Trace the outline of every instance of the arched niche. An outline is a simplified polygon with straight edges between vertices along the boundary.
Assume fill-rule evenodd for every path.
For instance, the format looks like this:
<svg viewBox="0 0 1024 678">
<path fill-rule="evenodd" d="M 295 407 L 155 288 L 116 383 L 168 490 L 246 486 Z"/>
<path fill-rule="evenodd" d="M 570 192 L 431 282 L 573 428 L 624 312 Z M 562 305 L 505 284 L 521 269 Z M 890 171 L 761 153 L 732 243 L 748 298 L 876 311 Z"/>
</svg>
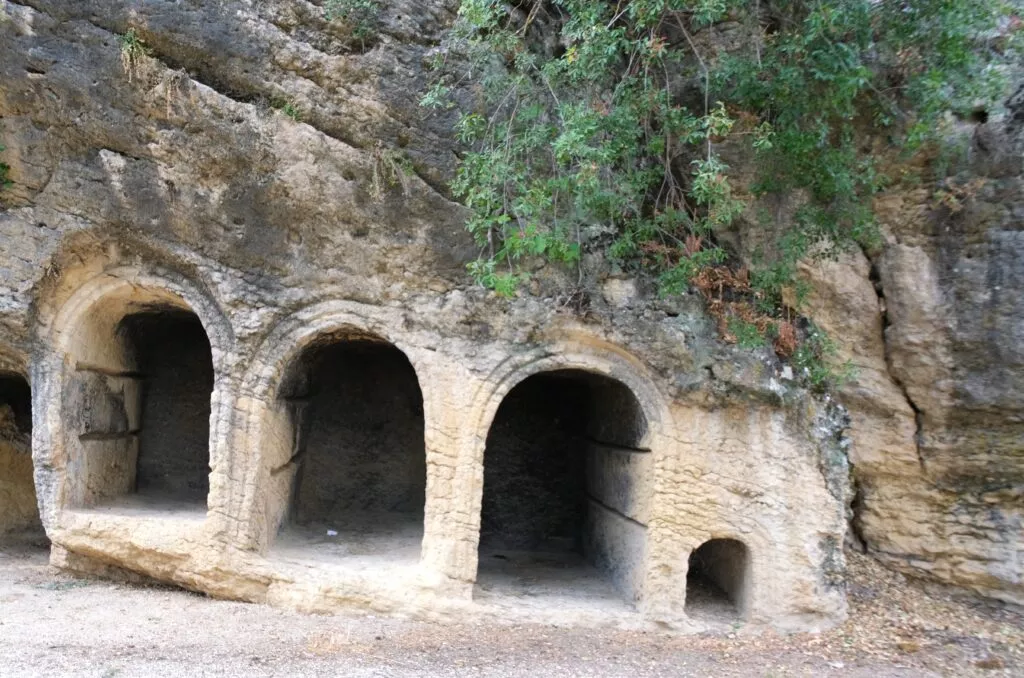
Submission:
<svg viewBox="0 0 1024 678">
<path fill-rule="evenodd" d="M 269 553 L 270 557 L 366 566 L 400 563 L 416 565 L 422 541 L 426 478 L 423 399 L 415 370 L 403 351 L 377 335 L 349 328 L 318 333 L 287 361 L 271 402 L 264 415 L 261 453 L 269 463 L 270 494 L 266 514 L 270 524 Z"/>
<path fill-rule="evenodd" d="M 209 490 L 211 423 L 215 376 L 213 349 L 204 324 L 192 306 L 182 296 L 150 279 L 135 280 L 109 275 L 88 282 L 56 318 L 56 349 L 64 367 L 60 389 L 60 417 L 66 461 L 62 505 L 75 508 L 106 506 L 125 510 L 206 511 Z"/>
<path fill-rule="evenodd" d="M 511 387 L 501 400 L 488 429 L 483 458 L 483 477 L 476 595 L 555 595 L 581 599 L 617 599 L 635 605 L 642 596 L 649 507 L 653 482 L 648 416 L 633 390 L 618 378 L 592 370 L 552 365 L 553 369 L 534 370 Z"/>
<path fill-rule="evenodd" d="M 749 606 L 751 574 L 751 560 L 748 547 L 740 540 L 729 538 L 714 538 L 705 542 L 691 552 L 688 561 L 686 600 L 685 611 L 688 616 L 711 621 L 732 621 L 746 618 Z"/>
</svg>

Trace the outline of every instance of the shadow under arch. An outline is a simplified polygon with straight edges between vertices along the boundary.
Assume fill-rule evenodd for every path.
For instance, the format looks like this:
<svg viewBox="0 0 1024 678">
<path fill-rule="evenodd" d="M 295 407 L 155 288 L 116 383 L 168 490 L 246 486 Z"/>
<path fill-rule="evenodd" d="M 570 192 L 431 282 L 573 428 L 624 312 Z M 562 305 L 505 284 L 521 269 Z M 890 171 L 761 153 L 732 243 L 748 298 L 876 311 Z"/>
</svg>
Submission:
<svg viewBox="0 0 1024 678">
<path fill-rule="evenodd" d="M 564 370 L 577 370 L 611 378 L 627 387 L 638 400 L 648 425 L 644 443 L 660 439 L 663 431 L 670 430 L 672 417 L 664 397 L 643 365 L 638 359 L 613 344 L 588 338 L 584 345 L 571 340 L 559 342 L 555 348 L 549 346 L 513 356 L 503 361 L 490 373 L 477 393 L 473 410 L 479 414 L 474 423 L 474 431 L 488 431 L 502 400 L 520 383 L 534 374 Z"/>
<path fill-rule="evenodd" d="M 44 544 L 34 484 L 31 443 L 32 416 L 31 407 L 31 390 L 23 369 L 8 370 L 0 361 L 0 543 L 13 542 Z M 16 364 L 12 359 L 11 366 L 16 368 Z"/>
<path fill-rule="evenodd" d="M 750 609 L 753 562 L 750 546 L 739 538 L 721 536 L 708 539 L 692 550 L 688 559 L 685 609 L 687 616 L 699 619 L 727 622 L 747 618 Z"/>
<path fill-rule="evenodd" d="M 245 471 L 245 495 L 238 498 L 246 532 L 243 538 L 246 548 L 263 552 L 340 560 L 359 553 L 374 557 L 387 553 L 407 563 L 418 562 L 421 547 L 426 484 L 426 464 L 423 397 L 416 358 L 395 339 L 397 322 L 377 309 L 366 309 L 352 302 L 327 301 L 301 309 L 280 321 L 262 342 L 243 386 L 246 416 L 243 424 L 245 447 L 253 452 Z M 313 528 L 320 532 L 313 548 Z"/>
<path fill-rule="evenodd" d="M 48 324 L 41 327 L 44 354 L 33 368 L 43 384 L 34 397 L 37 422 L 35 440 L 44 463 L 36 469 L 47 492 L 41 499 L 45 521 L 60 508 L 89 507 L 121 498 L 143 508 L 197 511 L 215 507 L 219 498 L 211 498 L 210 471 L 224 455 L 219 447 L 227 444 L 228 397 L 225 363 L 233 351 L 234 337 L 230 324 L 206 290 L 179 273 L 167 269 L 124 266 L 109 269 L 86 280 L 59 307 Z"/>
<path fill-rule="evenodd" d="M 478 530 L 477 595 L 503 590 L 517 558 L 528 564 L 539 560 L 531 554 L 490 553 L 487 542 L 495 524 L 486 513 L 493 513 L 494 502 L 483 495 L 493 491 L 502 472 L 493 470 L 497 456 L 532 447 L 534 461 L 519 465 L 524 469 L 568 446 L 576 446 L 579 460 L 562 463 L 561 477 L 574 486 L 573 493 L 584 496 L 585 518 L 571 518 L 584 525 L 574 539 L 573 550 L 582 552 L 629 605 L 643 602 L 647 554 L 647 529 L 654 492 L 656 458 L 671 453 L 672 442 L 663 432 L 672 428 L 667 402 L 640 361 L 619 347 L 589 336 L 573 336 L 532 352 L 512 356 L 495 369 L 478 395 L 474 460 L 480 470 L 482 488 L 474 497 L 474 508 L 483 534 Z M 587 577 L 580 575 L 559 583 L 552 578 L 539 589 L 589 596 L 595 593 L 580 587 Z M 537 487 L 537 473 L 529 472 L 519 488 Z M 528 575 L 539 581 L 547 575 L 536 569 Z M 488 570 L 500 570 L 488 583 Z M 559 570 L 566 570 L 569 563 L 559 562 Z M 590 412 L 573 412 L 586 406 Z M 547 435 L 551 444 L 538 439 Z"/>
</svg>

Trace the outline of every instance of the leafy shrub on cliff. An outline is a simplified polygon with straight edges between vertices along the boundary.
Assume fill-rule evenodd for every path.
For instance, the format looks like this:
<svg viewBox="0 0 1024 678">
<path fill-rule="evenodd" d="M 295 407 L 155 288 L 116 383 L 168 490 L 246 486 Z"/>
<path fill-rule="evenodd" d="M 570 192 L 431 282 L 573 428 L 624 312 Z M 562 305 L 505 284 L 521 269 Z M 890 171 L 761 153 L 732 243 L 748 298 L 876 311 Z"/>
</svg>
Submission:
<svg viewBox="0 0 1024 678">
<path fill-rule="evenodd" d="M 10 165 L 0 161 L 0 190 L 3 190 L 12 184 L 9 178 Z M 6 149 L 4 145 L 0 144 L 0 153 L 3 153 Z"/>
<path fill-rule="evenodd" d="M 620 265 L 656 275 L 664 294 L 679 293 L 718 269 L 731 271 L 718 276 L 741 284 L 717 287 L 722 334 L 750 342 L 750 325 L 762 336 L 791 336 L 793 313 L 806 291 L 796 280 L 798 262 L 847 247 L 869 245 L 877 235 L 870 200 L 892 178 L 881 172 L 873 140 L 886 139 L 887 168 L 941 139 L 954 116 L 997 105 L 1004 88 L 1004 66 L 1014 59 L 1018 0 L 606 0 L 462 0 L 449 44 L 437 52 L 438 81 L 422 100 L 429 107 L 451 107 L 450 94 L 470 83 L 479 104 L 459 117 L 455 133 L 471 150 L 464 156 L 452 189 L 473 212 L 467 225 L 482 249 L 469 269 L 480 283 L 509 295 L 529 276 L 522 262 L 537 257 L 580 268 L 583 252 L 600 252 Z M 772 194 L 788 196 L 800 207 L 783 222 L 763 225 L 750 216 L 755 199 Z M 761 228 L 763 244 L 753 256 L 725 248 L 727 234 Z M 727 156 L 757 169 L 751 176 L 729 166 Z"/>
<path fill-rule="evenodd" d="M 336 20 L 348 25 L 354 38 L 362 40 L 370 36 L 376 27 L 381 9 L 381 0 L 326 0 L 324 7 L 327 19 L 332 21 Z"/>
<path fill-rule="evenodd" d="M 151 52 L 134 28 L 130 28 L 123 34 L 118 37 L 122 67 L 130 82 L 139 75 L 144 60 Z"/>
</svg>

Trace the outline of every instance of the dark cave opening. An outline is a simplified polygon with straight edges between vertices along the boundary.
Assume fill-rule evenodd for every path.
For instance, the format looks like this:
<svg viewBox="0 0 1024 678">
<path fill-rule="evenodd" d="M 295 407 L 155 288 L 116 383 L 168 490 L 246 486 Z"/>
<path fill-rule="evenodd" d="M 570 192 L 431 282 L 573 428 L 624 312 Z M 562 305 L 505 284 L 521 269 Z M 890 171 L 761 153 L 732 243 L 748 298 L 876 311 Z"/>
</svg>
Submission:
<svg viewBox="0 0 1024 678">
<path fill-rule="evenodd" d="M 205 505 L 209 489 L 209 432 L 214 374 L 211 346 L 205 330 L 194 312 L 174 308 L 148 311 L 128 315 L 121 321 L 119 329 L 124 339 L 135 373 L 123 376 L 140 380 L 136 467 L 134 493 L 143 498 Z"/>
<path fill-rule="evenodd" d="M 533 375 L 514 387 L 501 403 L 488 433 L 485 450 L 478 584 L 484 589 L 502 590 L 534 580 L 539 588 L 568 589 L 590 583 L 596 592 L 599 580 L 631 603 L 636 600 L 637 553 L 642 553 L 646 527 L 620 512 L 605 496 L 611 486 L 631 487 L 635 481 L 628 476 L 630 467 L 617 459 L 649 452 L 641 447 L 648 426 L 634 393 L 618 380 L 578 370 L 560 370 Z"/>
<path fill-rule="evenodd" d="M 295 435 L 293 458 L 295 468 L 287 517 L 276 547 L 313 548 L 326 556 L 385 555 L 399 559 L 416 560 L 422 539 L 426 481 L 423 400 L 415 370 L 403 352 L 387 342 L 364 338 L 343 338 L 309 347 L 291 368 L 282 391 Z"/>
<path fill-rule="evenodd" d="M 696 617 L 733 618 L 744 616 L 747 605 L 749 581 L 749 555 L 747 547 L 740 541 L 733 539 L 711 539 L 692 552 L 689 558 L 687 580 L 686 613 Z"/>
</svg>

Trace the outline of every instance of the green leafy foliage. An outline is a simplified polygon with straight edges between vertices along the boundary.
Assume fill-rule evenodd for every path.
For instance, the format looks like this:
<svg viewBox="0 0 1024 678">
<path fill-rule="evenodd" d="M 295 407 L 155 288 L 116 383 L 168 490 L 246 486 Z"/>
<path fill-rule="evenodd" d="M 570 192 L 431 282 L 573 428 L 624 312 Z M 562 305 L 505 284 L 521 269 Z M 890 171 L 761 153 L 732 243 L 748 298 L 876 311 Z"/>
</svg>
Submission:
<svg viewBox="0 0 1024 678">
<path fill-rule="evenodd" d="M 1016 56 L 1016 0 L 755 0 L 521 0 L 462 0 L 448 50 L 458 58 L 437 60 L 438 80 L 421 99 L 427 108 L 449 109 L 454 88 L 470 82 L 480 105 L 460 115 L 454 133 L 468 148 L 451 188 L 472 211 L 467 227 L 480 245 L 480 256 L 468 269 L 480 283 L 508 296 L 528 277 L 525 262 L 537 257 L 580 268 L 584 252 L 595 252 L 658 278 L 663 295 L 683 292 L 703 274 L 725 266 L 742 275 L 714 274 L 714 279 L 739 281 L 747 302 L 716 295 L 719 309 L 738 309 L 736 318 L 720 316 L 727 334 L 743 345 L 763 344 L 770 318 L 792 317 L 782 300 L 798 306 L 808 290 L 796 280 L 799 262 L 852 246 L 872 244 L 877 237 L 871 199 L 888 182 L 867 139 L 881 139 L 899 152 L 890 165 L 943 138 L 949 115 L 997 105 L 1005 86 L 1005 68 Z M 800 208 L 783 223 L 760 224 L 750 216 L 752 200 L 771 194 L 793 197 Z M 762 228 L 764 245 L 754 261 L 742 262 L 722 244 L 724 233 Z M 815 383 L 812 360 L 827 361 L 830 353 L 815 330 L 792 356 Z M 746 36 L 732 47 L 718 49 L 714 31 L 727 20 L 733 35 Z M 755 173 L 740 174 L 725 161 L 725 156 L 752 160 Z"/>
<path fill-rule="evenodd" d="M 327 0 L 324 4 L 325 11 L 327 19 L 331 21 L 339 21 L 349 26 L 353 37 L 359 40 L 365 40 L 372 35 L 376 27 L 380 12 L 382 8 L 380 0 Z"/>
<path fill-rule="evenodd" d="M 728 332 L 736 338 L 736 342 L 740 347 L 751 349 L 758 348 L 766 344 L 766 336 L 755 323 L 738 318 L 730 318 L 727 322 Z"/>
<path fill-rule="evenodd" d="M 277 99 L 272 101 L 272 107 L 280 112 L 293 121 L 298 122 L 301 118 L 301 112 L 294 100 L 289 99 L 287 100 Z"/>
<path fill-rule="evenodd" d="M 148 49 L 134 28 L 129 28 L 126 32 L 118 37 L 120 47 L 123 53 L 134 56 L 144 55 L 148 53 Z"/>
<path fill-rule="evenodd" d="M 0 160 L 0 190 L 3 190 L 12 184 L 9 177 L 10 166 Z M 0 153 L 3 153 L 7 149 L 0 143 Z"/>
<path fill-rule="evenodd" d="M 820 328 L 810 324 L 805 338 L 796 349 L 792 356 L 792 362 L 813 389 L 824 389 L 829 383 L 846 381 L 852 373 L 853 367 L 848 361 L 842 364 L 837 364 L 837 349 L 833 341 Z"/>
<path fill-rule="evenodd" d="M 122 35 L 118 36 L 122 66 L 130 82 L 139 74 L 144 58 L 148 56 L 150 51 L 134 28 L 130 28 Z"/>
</svg>

